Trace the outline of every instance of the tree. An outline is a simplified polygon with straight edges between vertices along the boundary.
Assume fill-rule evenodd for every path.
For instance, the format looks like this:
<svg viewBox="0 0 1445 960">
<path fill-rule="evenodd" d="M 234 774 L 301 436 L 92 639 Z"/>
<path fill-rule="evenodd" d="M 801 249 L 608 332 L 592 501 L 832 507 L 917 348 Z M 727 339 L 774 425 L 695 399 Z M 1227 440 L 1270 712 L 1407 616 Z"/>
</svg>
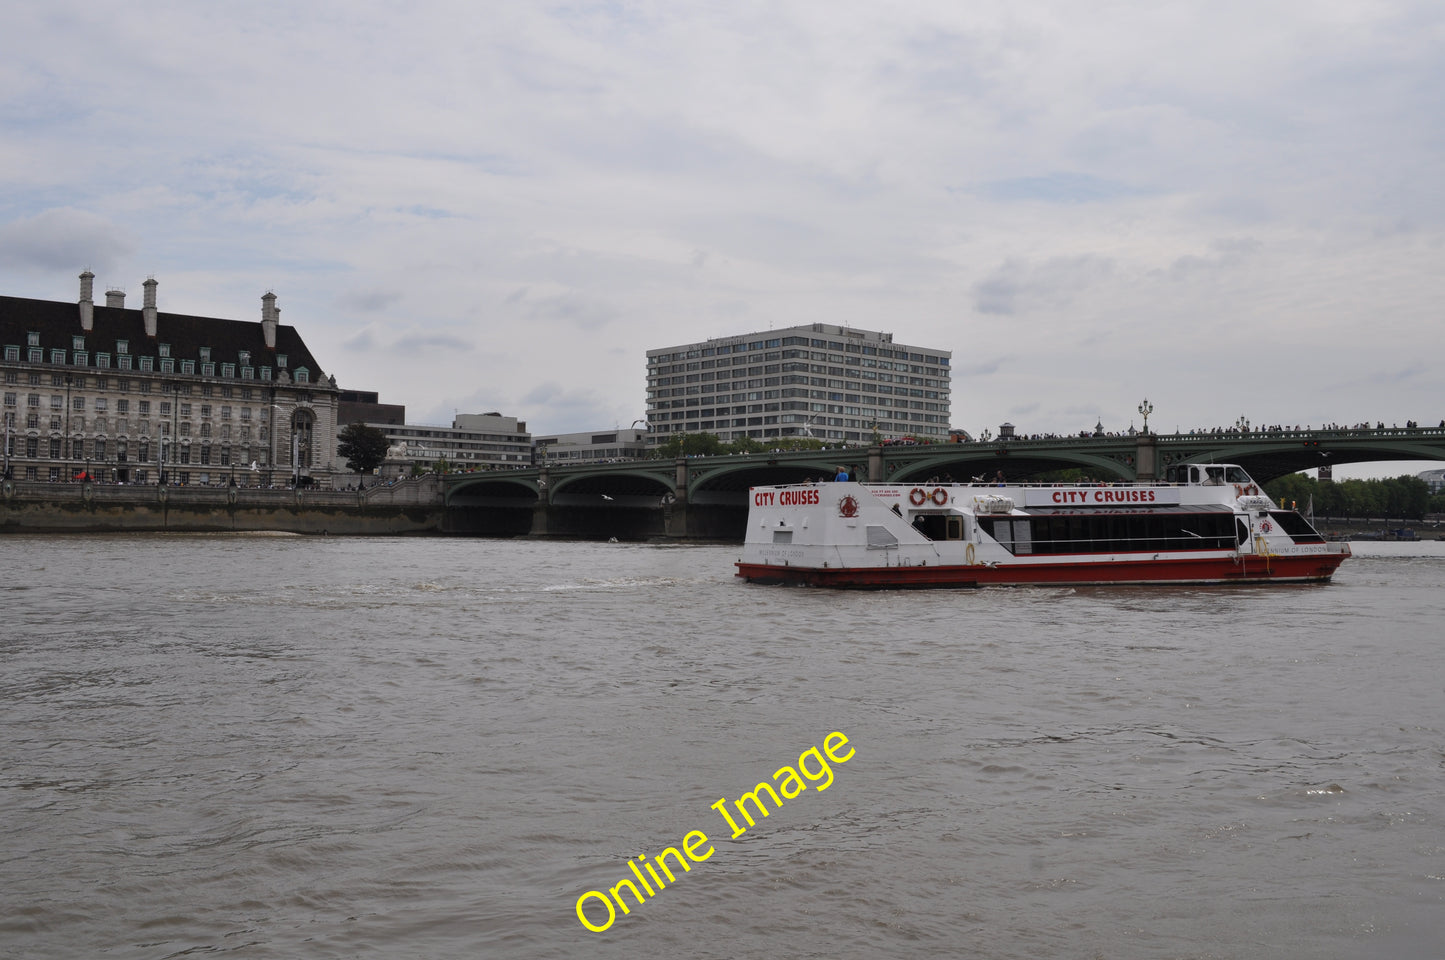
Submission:
<svg viewBox="0 0 1445 960">
<path fill-rule="evenodd" d="M 345 459 L 348 468 L 357 472 L 359 476 L 374 470 L 384 462 L 389 445 L 387 437 L 381 430 L 359 422 L 354 422 L 344 427 L 338 436 L 337 454 Z"/>
</svg>

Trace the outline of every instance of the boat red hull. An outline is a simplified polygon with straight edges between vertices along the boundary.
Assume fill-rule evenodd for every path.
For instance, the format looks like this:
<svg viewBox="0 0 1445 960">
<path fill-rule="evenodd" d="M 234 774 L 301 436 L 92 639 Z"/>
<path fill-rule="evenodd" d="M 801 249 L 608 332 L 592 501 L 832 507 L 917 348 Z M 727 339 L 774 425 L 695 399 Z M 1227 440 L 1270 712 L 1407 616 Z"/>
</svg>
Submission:
<svg viewBox="0 0 1445 960">
<path fill-rule="evenodd" d="M 1208 558 L 1092 561 L 1060 558 L 1059 562 L 1012 564 L 1001 566 L 962 565 L 838 568 L 814 568 L 738 562 L 736 575 L 750 582 L 794 584 L 853 589 L 952 588 L 998 585 L 1097 584 L 1199 584 L 1315 582 L 1328 581 L 1348 553 L 1266 558 L 1252 556 Z"/>
</svg>

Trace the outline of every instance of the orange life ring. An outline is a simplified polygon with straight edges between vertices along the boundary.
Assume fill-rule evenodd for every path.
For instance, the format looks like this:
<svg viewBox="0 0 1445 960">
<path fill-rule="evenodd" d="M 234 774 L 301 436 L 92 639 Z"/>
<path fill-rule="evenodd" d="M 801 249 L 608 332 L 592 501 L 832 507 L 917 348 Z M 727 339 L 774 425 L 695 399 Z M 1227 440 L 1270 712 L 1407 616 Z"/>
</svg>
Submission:
<svg viewBox="0 0 1445 960">
<path fill-rule="evenodd" d="M 948 491 L 940 487 L 934 489 L 930 498 L 935 505 L 942 506 L 948 502 L 949 496 Z"/>
<path fill-rule="evenodd" d="M 920 506 L 926 502 L 927 496 L 923 490 L 919 488 L 913 488 L 909 495 L 910 502 L 915 506 Z"/>
</svg>

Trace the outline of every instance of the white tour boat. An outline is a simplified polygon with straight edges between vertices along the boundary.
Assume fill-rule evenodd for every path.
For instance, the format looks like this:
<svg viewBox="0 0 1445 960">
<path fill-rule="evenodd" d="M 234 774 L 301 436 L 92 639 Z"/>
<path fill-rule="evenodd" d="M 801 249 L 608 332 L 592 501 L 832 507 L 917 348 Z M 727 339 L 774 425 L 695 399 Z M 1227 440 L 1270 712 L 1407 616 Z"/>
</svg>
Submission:
<svg viewBox="0 0 1445 960">
<path fill-rule="evenodd" d="M 793 583 L 846 588 L 951 587 L 1003 584 L 1255 583 L 1327 581 L 1351 551 L 1346 543 L 1327 542 L 1299 513 L 1277 507 L 1241 467 L 1227 464 L 1182 464 L 1170 467 L 1165 481 L 1103 484 L 885 484 L 838 482 L 751 488 L 747 535 L 736 575 L 754 583 Z"/>
</svg>

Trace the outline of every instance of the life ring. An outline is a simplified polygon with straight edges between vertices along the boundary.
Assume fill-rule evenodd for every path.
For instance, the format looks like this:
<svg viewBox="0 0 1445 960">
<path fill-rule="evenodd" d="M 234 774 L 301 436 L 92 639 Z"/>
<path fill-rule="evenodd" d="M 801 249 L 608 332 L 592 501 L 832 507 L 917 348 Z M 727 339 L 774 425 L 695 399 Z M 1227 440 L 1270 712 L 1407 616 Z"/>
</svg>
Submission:
<svg viewBox="0 0 1445 960">
<path fill-rule="evenodd" d="M 1235 492 L 1237 497 L 1249 495 L 1257 495 L 1260 493 L 1258 486 L 1252 483 L 1243 485 L 1239 484 L 1234 485 Z"/>
<path fill-rule="evenodd" d="M 916 506 L 921 506 L 927 501 L 927 495 L 921 488 L 913 488 L 910 492 L 909 497 L 910 503 Z"/>
<path fill-rule="evenodd" d="M 948 502 L 949 496 L 948 491 L 941 487 L 933 489 L 930 499 L 935 505 L 942 506 Z"/>
<path fill-rule="evenodd" d="M 967 566 L 976 565 L 976 553 L 974 544 L 970 542 L 966 546 L 965 557 Z"/>
</svg>

